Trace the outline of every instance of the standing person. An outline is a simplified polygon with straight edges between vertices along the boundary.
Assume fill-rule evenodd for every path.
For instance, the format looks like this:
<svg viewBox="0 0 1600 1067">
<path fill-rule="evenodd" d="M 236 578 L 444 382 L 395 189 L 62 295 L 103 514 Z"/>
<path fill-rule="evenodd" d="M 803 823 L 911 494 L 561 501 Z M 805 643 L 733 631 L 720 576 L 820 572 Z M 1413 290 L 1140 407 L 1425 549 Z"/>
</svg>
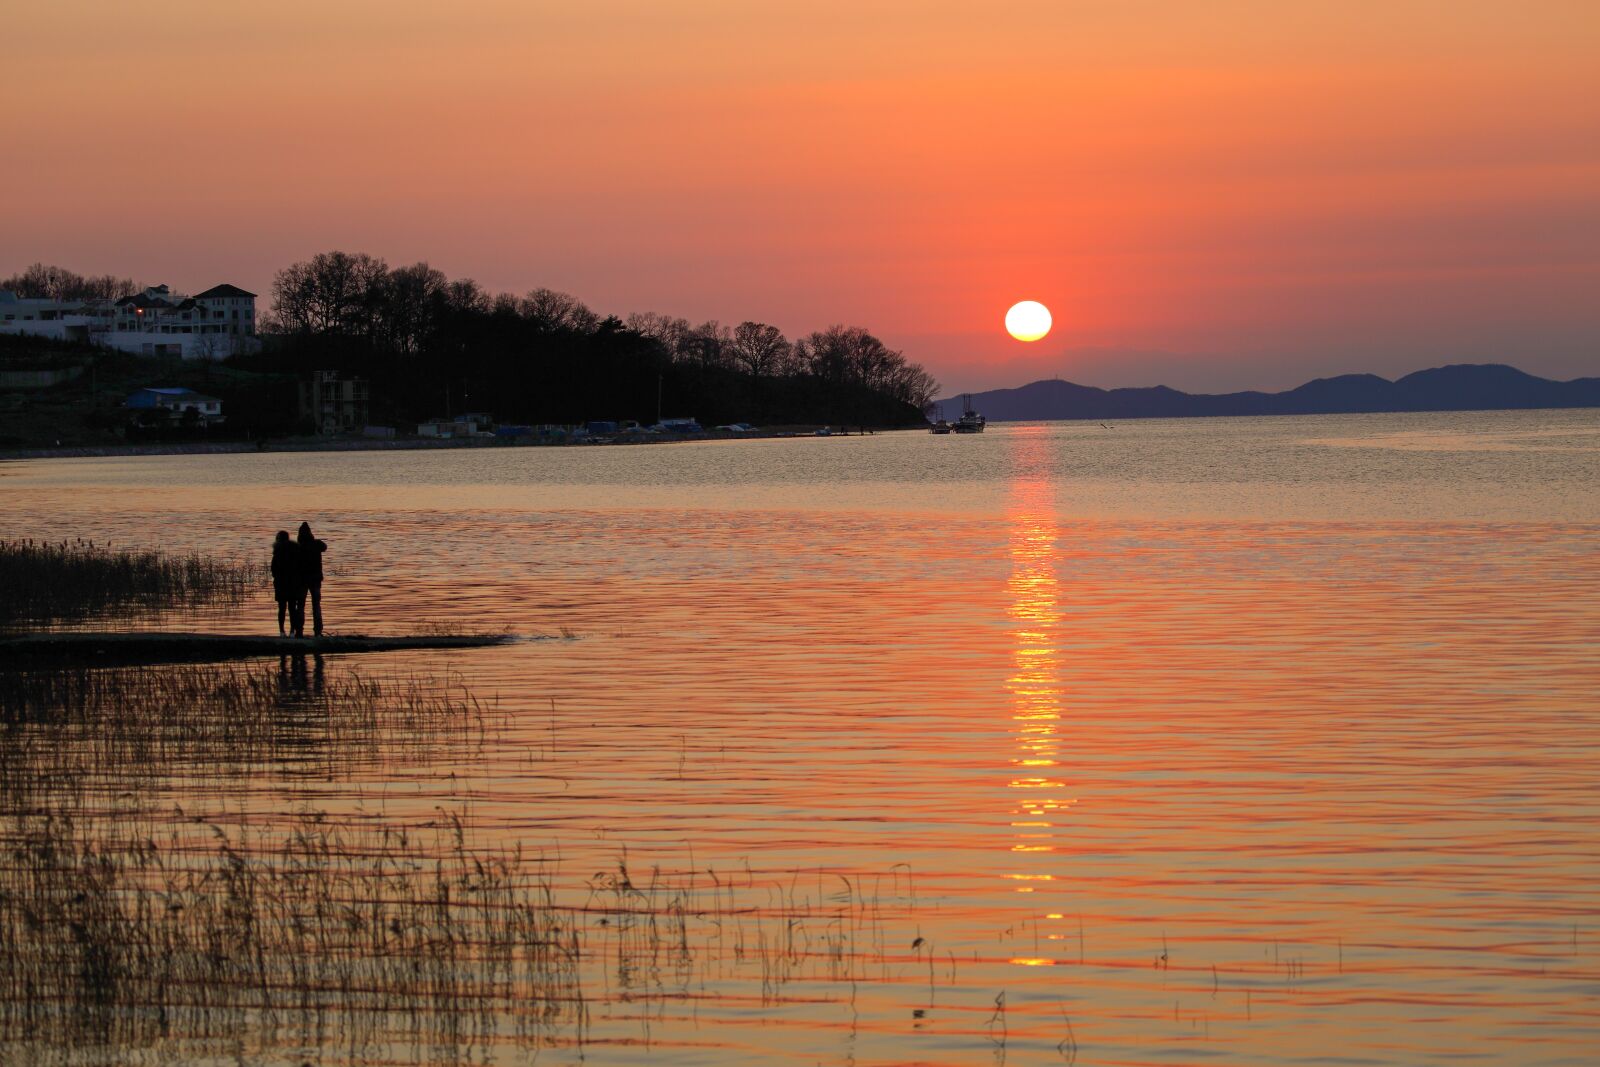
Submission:
<svg viewBox="0 0 1600 1067">
<path fill-rule="evenodd" d="M 286 635 L 285 621 L 287 614 L 289 623 L 288 633 L 298 634 L 303 627 L 303 593 L 298 590 L 300 576 L 299 551 L 286 530 L 279 530 L 274 540 L 270 567 L 276 603 L 280 636 Z"/>
<path fill-rule="evenodd" d="M 308 592 L 312 603 L 314 636 L 321 636 L 323 632 L 323 617 L 320 600 L 323 571 L 322 555 L 327 549 L 326 543 L 314 537 L 308 522 L 303 521 L 298 528 L 297 542 L 300 558 L 300 571 L 302 590 L 300 594 L 301 614 L 301 636 L 303 636 L 304 618 L 304 598 Z"/>
</svg>

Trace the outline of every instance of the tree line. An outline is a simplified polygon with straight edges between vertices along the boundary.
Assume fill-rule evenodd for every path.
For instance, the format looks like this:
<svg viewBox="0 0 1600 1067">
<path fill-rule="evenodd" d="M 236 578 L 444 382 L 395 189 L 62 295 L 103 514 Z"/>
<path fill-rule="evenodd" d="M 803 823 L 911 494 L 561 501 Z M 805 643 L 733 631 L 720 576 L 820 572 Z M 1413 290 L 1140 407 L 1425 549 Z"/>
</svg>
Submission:
<svg viewBox="0 0 1600 1067">
<path fill-rule="evenodd" d="M 85 276 L 58 266 L 35 263 L 22 271 L 0 280 L 0 290 L 8 290 L 25 299 L 44 299 L 62 301 L 86 300 L 113 301 L 142 291 L 143 287 L 130 278 L 111 275 Z"/>
<path fill-rule="evenodd" d="M 230 407 L 229 427 L 288 433 L 300 421 L 291 377 L 330 369 L 371 380 L 372 423 L 402 424 L 470 410 L 490 410 L 501 422 L 572 423 L 607 417 L 652 422 L 659 416 L 693 416 L 705 423 L 915 425 L 938 391 L 937 381 L 921 367 L 861 327 L 833 325 L 791 339 L 771 324 L 700 322 L 653 312 L 603 317 L 571 295 L 541 287 L 520 295 L 490 292 L 470 279 L 452 279 L 424 262 L 396 268 L 371 255 L 330 251 L 291 265 L 275 274 L 268 311 L 261 316 L 262 352 L 231 357 L 230 366 L 277 376 L 281 388 L 241 390 L 237 397 L 218 387 Z M 128 277 L 86 276 L 55 266 L 36 264 L 0 283 L 20 296 L 67 300 L 114 300 L 143 288 Z"/>
<path fill-rule="evenodd" d="M 939 388 L 932 376 L 863 328 L 834 325 L 790 340 L 773 325 L 749 321 L 730 326 L 714 321 L 699 323 L 655 312 L 603 317 L 569 294 L 539 287 L 523 295 L 491 294 L 470 279 L 452 279 L 425 263 L 391 268 L 379 257 L 333 251 L 281 269 L 274 278 L 271 308 L 262 323 L 272 342 L 266 358 L 279 357 L 306 369 L 337 369 L 366 374 L 400 406 L 442 414 L 441 404 L 489 408 L 500 416 L 552 422 L 623 416 L 652 422 L 658 410 L 714 421 L 827 422 L 897 425 L 917 422 Z"/>
</svg>

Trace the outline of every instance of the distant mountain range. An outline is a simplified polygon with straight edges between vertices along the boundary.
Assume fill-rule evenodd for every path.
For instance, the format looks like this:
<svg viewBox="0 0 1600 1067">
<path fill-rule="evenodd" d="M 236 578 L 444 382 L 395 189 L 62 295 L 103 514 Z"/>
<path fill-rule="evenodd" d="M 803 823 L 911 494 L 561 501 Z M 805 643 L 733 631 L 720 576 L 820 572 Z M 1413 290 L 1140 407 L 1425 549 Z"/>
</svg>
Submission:
<svg viewBox="0 0 1600 1067">
<path fill-rule="evenodd" d="M 1222 394 L 1190 394 L 1163 386 L 1106 390 L 1055 379 L 1037 381 L 1027 385 L 972 394 L 973 408 L 992 421 L 1270 415 L 1600 407 L 1600 378 L 1589 377 L 1560 382 L 1537 377 L 1503 364 L 1458 364 L 1420 371 L 1392 381 L 1366 373 L 1318 379 L 1281 393 L 1251 391 Z M 960 396 L 940 400 L 951 420 L 961 413 Z"/>
</svg>

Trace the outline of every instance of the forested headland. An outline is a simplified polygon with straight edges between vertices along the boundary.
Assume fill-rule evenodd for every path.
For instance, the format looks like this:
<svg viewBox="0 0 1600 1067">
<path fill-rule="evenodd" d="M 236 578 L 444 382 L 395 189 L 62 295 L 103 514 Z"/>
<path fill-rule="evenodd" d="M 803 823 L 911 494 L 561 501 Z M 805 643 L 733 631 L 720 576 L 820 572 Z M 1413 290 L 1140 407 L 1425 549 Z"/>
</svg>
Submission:
<svg viewBox="0 0 1600 1067">
<path fill-rule="evenodd" d="M 697 418 L 703 423 L 903 425 L 919 423 L 938 386 L 927 372 L 862 328 L 834 325 L 791 340 L 772 325 L 748 321 L 729 326 L 712 320 L 698 324 L 657 312 L 604 317 L 567 294 L 540 288 L 523 295 L 492 294 L 469 279 L 453 279 L 423 263 L 394 268 L 369 255 L 328 252 L 281 270 L 275 278 L 261 354 L 234 362 L 301 373 L 334 368 L 372 381 L 373 421 L 412 421 L 453 411 L 484 410 L 507 422 L 571 423 L 608 417 L 653 422 L 660 416 Z"/>
</svg>

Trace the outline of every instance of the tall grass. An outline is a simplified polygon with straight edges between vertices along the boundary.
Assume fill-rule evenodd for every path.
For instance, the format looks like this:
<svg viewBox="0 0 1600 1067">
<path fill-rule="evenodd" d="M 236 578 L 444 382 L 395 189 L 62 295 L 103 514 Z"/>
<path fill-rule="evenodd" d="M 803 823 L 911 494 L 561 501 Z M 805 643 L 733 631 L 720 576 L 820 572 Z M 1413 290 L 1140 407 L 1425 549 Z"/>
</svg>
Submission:
<svg viewBox="0 0 1600 1067">
<path fill-rule="evenodd" d="M 910 932 L 917 897 L 908 873 L 892 869 L 886 880 L 823 872 L 719 872 L 701 863 L 673 872 L 633 873 L 626 858 L 582 881 L 561 882 L 557 863 L 525 854 L 515 836 L 484 846 L 460 814 L 334 815 L 261 804 L 263 796 L 310 793 L 273 775 L 349 778 L 410 759 L 429 770 L 500 733 L 505 717 L 452 676 L 366 675 L 292 656 L 275 664 L 0 671 L 0 1062 L 60 1063 L 203 1062 L 488 1062 L 510 1047 L 586 1047 L 593 1039 L 589 1005 L 604 1000 L 606 1025 L 639 1027 L 619 1040 L 651 1044 L 651 1028 L 710 989 L 749 988 L 765 1005 L 829 995 L 794 983 L 815 983 L 841 997 L 859 981 L 893 980 L 892 966 L 932 974 L 932 948 Z"/>
<path fill-rule="evenodd" d="M 29 802 L 28 793 L 67 787 L 114 792 L 147 789 L 173 778 L 209 780 L 266 768 L 321 777 L 349 774 L 360 766 L 392 761 L 423 763 L 478 744 L 501 722 L 497 704 L 479 699 L 454 676 L 372 675 L 340 671 L 327 677 L 320 657 L 296 656 L 262 664 L 0 671 L 0 804 L 38 808 L 46 801 Z"/>
<path fill-rule="evenodd" d="M 901 967 L 932 976 L 932 952 L 904 931 L 890 941 L 889 922 L 916 907 L 907 883 L 893 876 L 889 898 L 847 876 L 814 872 L 778 877 L 700 869 L 633 880 L 625 858 L 573 898 L 556 884 L 555 870 L 516 847 L 483 847 L 461 816 L 446 813 L 424 825 L 304 812 L 266 828 L 226 830 L 212 823 L 157 823 L 143 816 L 31 815 L 0 818 L 0 1060 L 17 1053 L 31 1062 L 80 1062 L 107 1048 L 123 1063 L 144 1051 L 156 1056 L 300 1063 L 299 1049 L 315 1047 L 335 1062 L 485 1061 L 508 1046 L 582 1048 L 594 1039 L 590 1005 L 598 1000 L 611 1020 L 633 1019 L 646 1046 L 668 1003 L 690 1002 L 728 983 L 749 983 L 763 1006 L 818 997 L 816 989 L 790 993 L 793 982 L 824 983 L 839 991 L 864 981 L 892 981 Z"/>
<path fill-rule="evenodd" d="M 380 1044 L 492 1046 L 507 1037 L 538 1040 L 548 1027 L 581 1021 L 577 933 L 550 900 L 550 886 L 528 870 L 517 853 L 469 847 L 460 821 L 448 819 L 430 834 L 389 826 L 339 825 L 307 812 L 283 835 L 267 842 L 212 827 L 209 850 L 146 826 L 88 829 L 69 816 L 20 818 L 11 828 L 0 878 L 0 1049 L 45 1044 L 56 1050 L 100 1046 L 125 1051 L 167 1041 L 198 1043 L 292 1028 L 317 1043 L 331 1037 L 353 1053 Z"/>
<path fill-rule="evenodd" d="M 228 829 L 158 798 L 244 799 L 273 770 L 320 779 L 355 774 L 364 760 L 387 765 L 408 755 L 428 765 L 454 747 L 480 745 L 499 721 L 496 707 L 477 698 L 455 676 L 363 675 L 298 655 L 263 664 L 0 672 L 0 1062 L 127 1062 L 137 1054 L 212 1057 L 247 1033 L 262 1047 L 342 1045 L 351 1051 L 377 1045 L 493 1047 L 509 1037 L 536 1044 L 583 1000 L 574 991 L 575 933 L 550 906 L 541 868 L 524 864 L 516 850 L 472 847 L 459 816 L 443 815 L 429 827 L 361 817 L 339 822 L 317 812 L 272 816 L 246 830 Z"/>
<path fill-rule="evenodd" d="M 157 551 L 116 549 L 80 539 L 55 543 L 29 540 L 0 540 L 0 629 L 11 630 L 33 626 L 47 626 L 122 610 L 185 607 L 219 600 L 240 601 L 260 578 L 260 567 L 196 554 L 172 555 Z"/>
</svg>

